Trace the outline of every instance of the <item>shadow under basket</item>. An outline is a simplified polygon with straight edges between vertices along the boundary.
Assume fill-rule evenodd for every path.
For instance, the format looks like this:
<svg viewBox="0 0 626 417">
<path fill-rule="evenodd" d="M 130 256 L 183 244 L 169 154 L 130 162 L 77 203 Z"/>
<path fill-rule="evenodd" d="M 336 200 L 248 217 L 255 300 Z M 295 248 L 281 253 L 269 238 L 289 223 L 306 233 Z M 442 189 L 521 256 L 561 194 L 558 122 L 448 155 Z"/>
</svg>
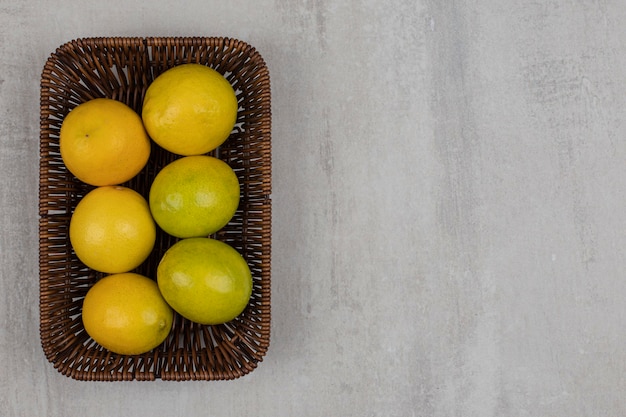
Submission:
<svg viewBox="0 0 626 417">
<path fill-rule="evenodd" d="M 90 38 L 73 40 L 59 47 L 46 62 L 41 76 L 40 124 L 39 243 L 40 333 L 42 346 L 47 358 L 61 374 L 79 380 L 104 381 L 137 380 L 231 380 L 249 373 L 261 362 L 269 346 L 270 329 L 271 197 L 271 117 L 269 72 L 263 59 L 253 47 L 243 42 L 227 38 L 209 37 L 163 38 Z M 59 132 L 64 117 L 79 104 L 95 98 L 106 97 L 122 101 L 140 114 L 145 90 L 159 74 L 174 66 L 192 62 L 209 66 L 224 75 L 235 89 L 239 103 L 237 123 L 230 136 L 223 145 L 209 154 L 227 162 L 237 174 L 241 185 L 241 198 L 238 210 L 228 225 L 211 237 L 226 242 L 239 251 L 249 264 L 253 277 L 253 290 L 249 304 L 242 314 L 231 322 L 213 326 L 200 325 L 175 315 L 172 331 L 162 345 L 142 355 L 126 356 L 110 352 L 91 339 L 84 329 L 81 316 L 82 302 L 89 288 L 104 275 L 88 268 L 79 261 L 72 249 L 69 237 L 70 218 L 79 200 L 93 188 L 77 180 L 63 165 L 59 149 Z M 132 188 L 147 198 L 151 182 L 161 168 L 178 157 L 153 144 L 149 162 L 141 173 L 123 185 Z M 178 240 L 158 229 L 154 250 L 146 261 L 133 271 L 155 279 L 158 262 L 166 250 Z"/>
</svg>

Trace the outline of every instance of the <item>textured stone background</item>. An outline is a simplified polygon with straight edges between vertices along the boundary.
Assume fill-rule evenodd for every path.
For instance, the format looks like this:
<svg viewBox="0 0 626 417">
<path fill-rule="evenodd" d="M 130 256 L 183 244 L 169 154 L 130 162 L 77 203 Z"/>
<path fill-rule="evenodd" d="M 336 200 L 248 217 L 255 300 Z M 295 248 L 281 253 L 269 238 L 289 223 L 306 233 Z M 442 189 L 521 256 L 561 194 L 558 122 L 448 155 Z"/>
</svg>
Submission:
<svg viewBox="0 0 626 417">
<path fill-rule="evenodd" d="M 626 56 L 626 6 L 617 0 L 324 1 L 320 0 L 136 1 L 0 0 L 0 394 L 0 416 L 290 416 L 480 416 L 626 416 L 626 165 L 625 122 Z M 46 58 L 59 45 L 81 36 L 230 36 L 253 44 L 267 61 L 272 79 L 274 188 L 272 343 L 266 359 L 253 373 L 232 382 L 85 383 L 62 376 L 45 360 L 38 336 L 37 194 L 39 77 Z"/>
</svg>

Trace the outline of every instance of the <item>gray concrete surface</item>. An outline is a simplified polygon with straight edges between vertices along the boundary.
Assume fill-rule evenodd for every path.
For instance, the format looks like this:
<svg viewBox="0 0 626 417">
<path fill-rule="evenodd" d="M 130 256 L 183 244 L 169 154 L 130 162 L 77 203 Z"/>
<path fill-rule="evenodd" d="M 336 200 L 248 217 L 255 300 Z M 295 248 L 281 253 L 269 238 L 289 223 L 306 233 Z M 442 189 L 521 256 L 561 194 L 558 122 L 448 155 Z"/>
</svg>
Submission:
<svg viewBox="0 0 626 417">
<path fill-rule="evenodd" d="M 626 143 L 626 56 L 625 3 L 611 0 L 322 1 L 134 1 L 0 0 L 0 376 L 0 416 L 305 416 L 561 417 L 626 415 Z M 45 59 L 59 45 L 80 36 L 230 36 L 253 44 L 266 59 L 272 76 L 274 177 L 272 344 L 264 362 L 253 373 L 232 382 L 85 383 L 62 376 L 46 361 L 39 343 L 37 256 L 38 82 Z"/>
</svg>

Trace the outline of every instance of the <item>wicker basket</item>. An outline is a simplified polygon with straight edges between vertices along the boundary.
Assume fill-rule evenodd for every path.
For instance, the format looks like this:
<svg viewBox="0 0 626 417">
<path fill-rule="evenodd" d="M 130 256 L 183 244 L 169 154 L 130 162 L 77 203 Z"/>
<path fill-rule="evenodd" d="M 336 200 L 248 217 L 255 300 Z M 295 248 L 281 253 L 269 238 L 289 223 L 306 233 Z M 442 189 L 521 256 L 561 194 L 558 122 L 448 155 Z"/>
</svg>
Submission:
<svg viewBox="0 0 626 417">
<path fill-rule="evenodd" d="M 74 40 L 61 46 L 49 57 L 42 71 L 40 105 L 40 174 L 39 205 L 40 333 L 42 346 L 47 358 L 61 374 L 79 380 L 226 380 L 238 378 L 254 370 L 268 349 L 270 332 L 271 173 L 271 118 L 269 73 L 263 59 L 254 48 L 243 42 L 226 38 L 91 38 Z M 242 191 L 240 205 L 232 221 L 212 237 L 226 242 L 237 249 L 249 263 L 253 276 L 253 292 L 248 308 L 236 319 L 223 325 L 209 326 L 199 325 L 176 315 L 171 333 L 161 346 L 144 355 L 126 356 L 115 354 L 101 347 L 86 334 L 81 321 L 82 301 L 88 289 L 104 275 L 84 266 L 77 258 L 70 244 L 68 232 L 70 217 L 78 201 L 92 188 L 75 179 L 67 170 L 61 160 L 58 143 L 60 127 L 65 115 L 78 104 L 97 97 L 107 97 L 120 100 L 140 112 L 145 91 L 153 79 L 168 68 L 187 62 L 201 63 L 217 70 L 229 80 L 236 91 L 240 105 L 237 123 L 229 139 L 211 154 L 227 162 L 238 175 Z M 152 179 L 162 167 L 178 157 L 154 145 L 147 167 L 137 176 L 125 184 L 147 197 Z M 160 257 L 177 240 L 159 231 L 153 254 L 134 271 L 154 278 Z"/>
</svg>

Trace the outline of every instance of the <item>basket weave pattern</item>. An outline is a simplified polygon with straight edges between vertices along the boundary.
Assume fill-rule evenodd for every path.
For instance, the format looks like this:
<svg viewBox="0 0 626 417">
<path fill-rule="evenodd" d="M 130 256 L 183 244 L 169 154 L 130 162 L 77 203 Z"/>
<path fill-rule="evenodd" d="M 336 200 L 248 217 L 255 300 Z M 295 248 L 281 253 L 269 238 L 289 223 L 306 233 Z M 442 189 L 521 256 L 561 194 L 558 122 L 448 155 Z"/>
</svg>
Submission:
<svg viewBox="0 0 626 417">
<path fill-rule="evenodd" d="M 45 356 L 60 373 L 78 380 L 116 381 L 121 380 L 222 380 L 238 378 L 254 370 L 268 349 L 270 332 L 271 175 L 271 117 L 269 73 L 263 59 L 254 48 L 243 42 L 226 38 L 92 38 L 75 40 L 62 45 L 49 57 L 42 72 L 40 103 L 39 265 L 40 275 L 40 337 Z M 235 128 L 226 142 L 210 154 L 227 162 L 237 174 L 241 185 L 241 201 L 238 209 L 230 223 L 212 237 L 228 243 L 240 252 L 248 262 L 253 276 L 253 292 L 248 308 L 236 319 L 223 325 L 209 326 L 196 324 L 176 315 L 171 333 L 161 346 L 143 355 L 127 356 L 115 354 L 103 348 L 89 337 L 83 327 L 81 317 L 82 302 L 87 291 L 103 274 L 85 267 L 73 252 L 69 239 L 69 222 L 75 205 L 92 187 L 80 182 L 69 173 L 61 159 L 59 149 L 59 133 L 62 121 L 69 111 L 81 103 L 99 97 L 108 97 L 124 102 L 139 113 L 147 87 L 162 72 L 174 66 L 189 62 L 201 63 L 217 70 L 230 81 L 237 94 L 240 107 Z M 161 168 L 178 157 L 153 144 L 149 162 L 140 174 L 125 184 L 147 198 L 151 182 Z M 159 260 L 176 239 L 159 230 L 153 253 L 135 272 L 154 278 Z"/>
</svg>

